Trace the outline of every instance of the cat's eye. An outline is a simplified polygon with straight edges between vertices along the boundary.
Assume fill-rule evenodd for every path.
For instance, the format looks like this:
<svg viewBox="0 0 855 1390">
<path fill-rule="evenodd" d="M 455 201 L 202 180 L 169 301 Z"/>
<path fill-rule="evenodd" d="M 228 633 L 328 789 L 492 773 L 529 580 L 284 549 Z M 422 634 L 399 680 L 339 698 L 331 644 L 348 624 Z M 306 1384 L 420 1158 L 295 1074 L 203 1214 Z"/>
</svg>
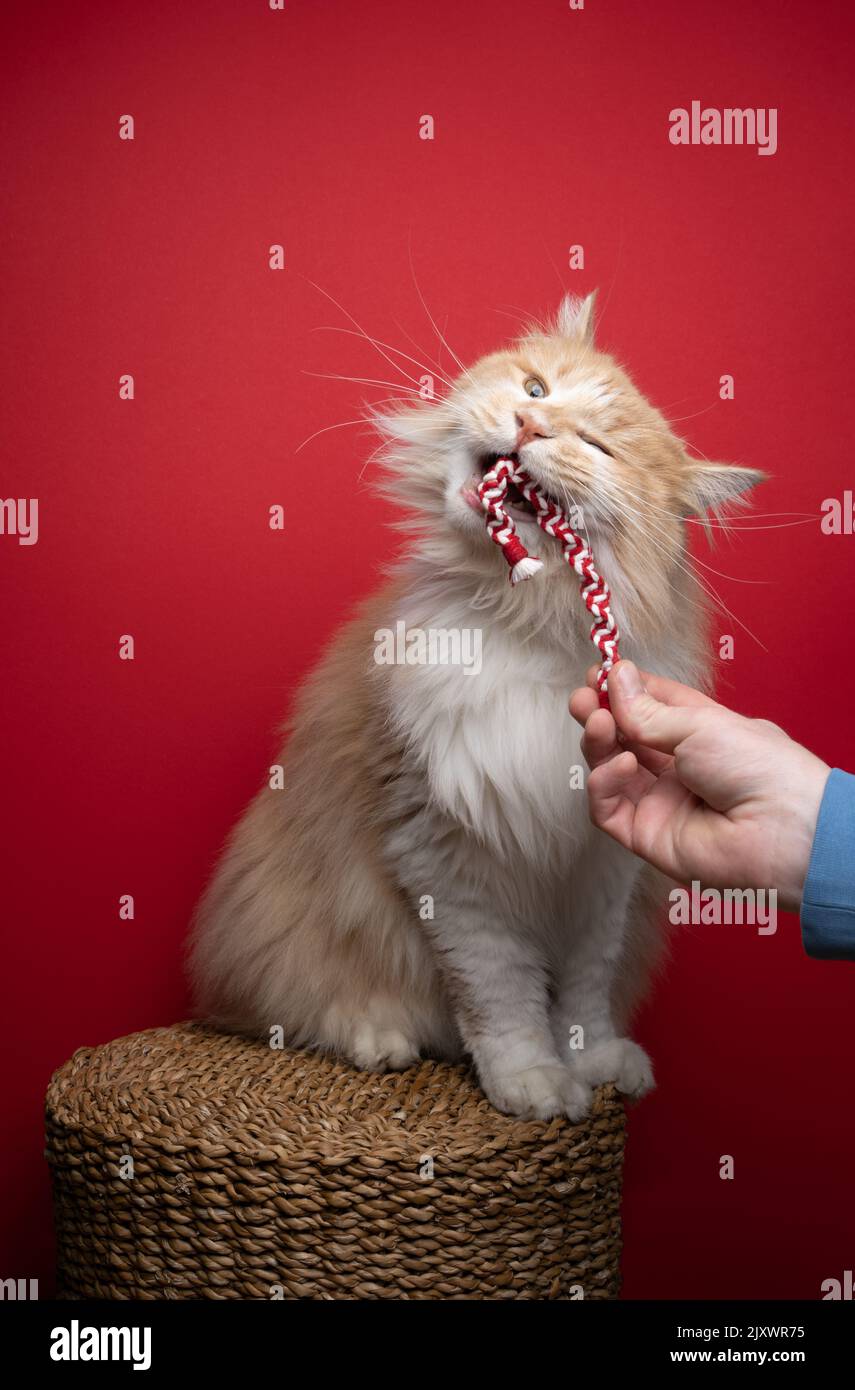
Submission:
<svg viewBox="0 0 855 1390">
<path fill-rule="evenodd" d="M 614 457 L 610 450 L 601 442 L 584 433 L 579 432 L 578 437 L 585 443 L 610 457 Z"/>
<path fill-rule="evenodd" d="M 540 398 L 546 396 L 547 392 L 546 385 L 538 378 L 533 376 L 526 379 L 524 383 L 524 389 L 529 396 L 533 398 Z"/>
</svg>

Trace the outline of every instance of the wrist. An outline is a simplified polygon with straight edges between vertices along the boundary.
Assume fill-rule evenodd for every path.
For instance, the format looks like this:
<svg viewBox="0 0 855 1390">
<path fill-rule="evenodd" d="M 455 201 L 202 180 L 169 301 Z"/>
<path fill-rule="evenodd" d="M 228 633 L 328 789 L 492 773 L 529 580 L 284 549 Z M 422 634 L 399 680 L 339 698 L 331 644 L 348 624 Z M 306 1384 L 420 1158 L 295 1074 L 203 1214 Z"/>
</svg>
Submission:
<svg viewBox="0 0 855 1390">
<path fill-rule="evenodd" d="M 820 760 L 812 757 L 810 767 L 804 770 L 799 791 L 793 798 L 788 813 L 781 816 L 779 842 L 778 903 L 784 911 L 798 912 L 802 902 L 820 808 L 831 768 Z"/>
</svg>

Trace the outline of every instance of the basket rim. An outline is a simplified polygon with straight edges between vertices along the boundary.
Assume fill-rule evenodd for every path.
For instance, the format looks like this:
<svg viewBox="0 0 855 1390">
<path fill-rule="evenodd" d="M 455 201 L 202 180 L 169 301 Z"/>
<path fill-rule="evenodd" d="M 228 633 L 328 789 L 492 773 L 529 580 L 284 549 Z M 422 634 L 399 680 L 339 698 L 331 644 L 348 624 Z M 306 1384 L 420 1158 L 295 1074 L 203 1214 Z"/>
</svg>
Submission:
<svg viewBox="0 0 855 1390">
<path fill-rule="evenodd" d="M 560 1116 L 550 1121 L 530 1121 L 502 1115 L 485 1099 L 468 1065 L 426 1060 L 405 1072 L 379 1074 L 359 1072 L 339 1060 L 303 1050 L 287 1049 L 273 1054 L 268 1045 L 224 1032 L 196 1019 L 142 1031 L 95 1046 L 80 1047 L 53 1073 L 44 1098 L 49 1158 L 52 1131 L 77 1132 L 87 1144 L 121 1143 L 156 1150 L 169 1159 L 190 1150 L 211 1163 L 227 1156 L 254 1164 L 275 1164 L 298 1159 L 327 1169 L 358 1160 L 368 1171 L 404 1161 L 411 1172 L 415 1153 L 459 1166 L 513 1150 L 524 1169 L 526 1159 L 540 1166 L 554 1160 L 566 1168 L 568 1148 L 582 1153 L 610 1132 L 624 1139 L 625 1107 L 613 1085 L 596 1089 L 590 1115 L 576 1124 Z M 200 1046 L 213 1054 L 240 1055 L 244 1064 L 253 1055 L 260 1070 L 240 1075 L 240 1085 L 202 1096 L 185 1068 L 186 1087 L 159 1068 L 145 1066 L 146 1057 L 177 1063 L 183 1050 Z M 333 1099 L 327 1112 L 312 1103 L 310 1093 L 275 1099 L 276 1068 L 290 1062 L 326 1080 L 341 1079 L 376 1108 L 349 1112 Z M 410 1128 L 405 1108 L 390 1108 L 407 1095 L 417 1099 L 427 1089 L 441 1097 L 445 1087 L 447 1098 L 463 1097 L 457 1112 L 445 1108 L 438 1124 L 437 1107 L 416 1109 L 416 1124 Z M 129 1059 L 126 1069 L 110 1070 L 111 1059 L 120 1059 L 122 1044 Z M 161 1089 L 150 1086 L 152 1070 Z"/>
</svg>

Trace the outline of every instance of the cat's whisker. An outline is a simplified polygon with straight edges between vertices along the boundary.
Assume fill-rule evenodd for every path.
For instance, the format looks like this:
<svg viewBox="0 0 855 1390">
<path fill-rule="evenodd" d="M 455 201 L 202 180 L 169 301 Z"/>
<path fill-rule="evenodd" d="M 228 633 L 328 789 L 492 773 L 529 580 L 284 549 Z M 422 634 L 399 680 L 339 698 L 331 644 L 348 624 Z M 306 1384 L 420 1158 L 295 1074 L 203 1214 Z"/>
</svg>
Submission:
<svg viewBox="0 0 855 1390">
<path fill-rule="evenodd" d="M 367 422 L 365 417 L 359 417 L 359 418 L 331 424 L 316 431 L 301 442 L 294 450 L 294 454 L 298 453 L 311 442 L 322 434 L 350 426 L 361 425 L 365 426 Z"/>
<path fill-rule="evenodd" d="M 620 508 L 621 515 L 641 532 L 642 528 L 639 513 L 642 508 L 647 509 L 649 505 L 646 499 L 639 495 L 634 494 L 624 486 L 622 490 L 622 501 L 624 495 L 629 492 L 630 501 L 636 503 L 636 512 L 629 508 Z M 719 577 L 736 582 L 754 584 L 764 584 L 768 582 L 764 580 L 751 580 L 725 574 L 687 551 L 684 558 L 692 565 L 698 565 Z M 645 517 L 645 524 L 656 528 L 659 534 L 667 540 L 673 540 L 665 528 L 650 517 Z"/>
<path fill-rule="evenodd" d="M 348 318 L 361 335 L 376 346 L 379 353 L 393 368 L 408 379 L 413 380 L 383 349 L 379 347 L 354 316 L 330 294 L 315 282 L 303 275 L 302 278 L 326 298 Z"/>
<path fill-rule="evenodd" d="M 364 475 L 368 468 L 383 452 L 387 446 L 384 440 L 368 455 L 364 462 L 362 467 L 357 475 L 357 481 L 362 481 Z"/>
<path fill-rule="evenodd" d="M 409 405 L 410 403 L 404 401 L 400 395 L 392 395 L 373 399 L 371 402 L 362 402 L 367 408 L 373 410 L 379 407 L 391 405 L 391 406 L 405 404 Z M 420 397 L 426 407 L 433 405 L 446 405 L 444 399 L 437 397 Z"/>
<path fill-rule="evenodd" d="M 428 362 L 434 367 L 438 374 L 442 377 L 443 373 L 442 364 L 430 355 L 426 353 L 422 347 L 406 329 L 395 319 L 393 321 L 398 329 L 410 342 L 418 351 L 426 356 Z M 447 384 L 452 385 L 448 381 Z"/>
<path fill-rule="evenodd" d="M 785 529 L 795 526 L 813 524 L 820 519 L 819 513 L 815 516 L 807 515 L 801 519 L 768 526 L 738 525 L 727 521 L 718 523 L 707 523 L 698 518 L 690 517 L 682 518 L 686 523 L 703 527 L 708 524 L 716 529 L 728 532 L 746 532 Z M 760 517 L 764 514 L 756 514 Z M 772 513 L 768 515 L 776 515 Z"/>
<path fill-rule="evenodd" d="M 709 599 L 715 601 L 714 597 L 703 585 L 702 578 L 689 569 L 678 559 L 674 559 L 671 549 L 647 536 L 635 522 L 635 518 L 629 517 L 629 539 L 635 546 L 635 534 L 640 538 L 637 549 L 639 559 L 644 559 L 645 544 L 651 544 L 693 582 L 699 586 Z M 677 595 L 681 602 L 687 602 L 702 614 L 706 612 L 706 606 L 679 590 L 670 577 L 666 577 L 667 586 Z M 612 499 L 614 515 L 618 520 L 621 516 L 620 508 L 614 505 L 614 499 Z"/>
<path fill-rule="evenodd" d="M 708 581 L 691 567 L 691 557 L 686 557 L 690 562 L 687 566 L 681 558 L 673 559 L 668 548 L 644 533 L 644 544 L 652 544 L 667 558 L 672 560 L 675 567 L 700 588 L 712 605 L 720 610 L 735 623 L 743 628 L 763 650 L 768 650 L 759 638 L 731 611 Z M 691 605 L 700 611 L 705 611 L 704 605 L 688 598 Z M 671 586 L 675 592 L 679 592 L 672 583 Z M 689 597 L 682 595 L 684 601 Z"/>
<path fill-rule="evenodd" d="M 755 633 L 730 609 L 709 581 L 695 571 L 693 567 L 696 563 L 702 563 L 685 551 L 684 556 L 674 560 L 674 565 L 700 586 L 707 596 L 726 616 L 743 629 L 765 652 L 769 650 Z M 635 527 L 644 538 L 645 543 L 655 545 L 664 555 L 669 555 L 668 548 L 657 541 L 648 530 L 642 531 L 641 524 L 636 515 L 627 509 L 617 509 L 622 511 L 625 520 Z M 666 535 L 662 528 L 657 527 L 661 535 Z M 711 567 L 706 566 L 713 573 L 720 574 Z M 733 576 L 720 575 L 728 580 Z M 688 568 L 684 560 L 689 562 L 692 568 Z M 766 581 L 741 581 L 761 583 Z"/>
<path fill-rule="evenodd" d="M 411 274 L 416 292 L 427 317 L 439 341 L 445 348 L 451 358 L 465 375 L 474 382 L 474 378 L 461 360 L 453 350 L 445 337 L 440 331 L 428 307 L 417 281 L 414 268 L 411 243 L 408 237 L 408 255 Z"/>
<path fill-rule="evenodd" d="M 586 522 L 584 508 L 579 505 L 569 487 L 562 482 L 559 486 L 562 493 L 564 501 L 569 504 L 569 507 L 574 509 L 576 513 L 581 519 L 582 526 L 581 527 L 582 533 L 589 550 L 592 549 Z M 566 505 L 564 509 L 566 515 L 568 508 Z"/>
<path fill-rule="evenodd" d="M 419 397 L 421 393 L 415 388 L 405 386 L 399 383 L 376 379 L 332 373 L 324 373 L 311 371 L 304 369 L 303 374 L 322 379 L 343 381 L 366 385 L 376 385 L 389 387 L 391 390 Z"/>
<path fill-rule="evenodd" d="M 695 517 L 670 511 L 645 498 L 645 504 L 684 523 L 702 527 L 705 531 L 718 530 L 728 533 L 761 530 L 781 529 L 790 526 L 811 524 L 820 519 L 820 514 L 794 511 L 762 512 L 752 509 L 750 514 L 753 521 L 776 517 L 792 517 L 798 520 L 780 523 L 782 527 L 743 525 L 739 514 L 731 518 L 716 509 L 716 520 L 709 517 Z M 660 431 L 652 428 L 648 430 L 643 427 L 633 427 L 633 435 L 648 433 L 659 435 Z M 705 463 L 713 462 L 701 450 L 693 445 L 693 453 L 698 454 Z M 630 460 L 619 455 L 615 456 L 627 466 L 631 466 Z M 732 499 L 731 505 L 739 505 L 736 499 Z"/>
<path fill-rule="evenodd" d="M 734 582 L 749 584 L 768 584 L 768 580 L 755 580 L 729 575 L 716 569 L 716 568 L 688 553 L 688 557 L 692 564 L 698 564 L 718 576 Z M 646 508 L 650 505 L 644 497 L 632 494 L 631 490 L 624 488 L 624 492 L 629 491 L 631 501 L 634 501 L 639 508 Z M 657 528 L 663 536 L 668 535 L 666 531 L 659 525 Z M 650 524 L 657 525 L 652 520 Z M 676 515 L 666 513 L 668 515 Z"/>
<path fill-rule="evenodd" d="M 781 523 L 780 526 L 756 526 L 739 524 L 739 517 L 731 519 L 724 517 L 717 521 L 688 516 L 663 508 L 651 500 L 635 497 L 636 501 L 643 500 L 644 505 L 676 520 L 706 529 L 710 528 L 730 532 L 737 532 L 761 530 L 784 529 L 791 526 L 811 524 L 820 519 L 820 514 L 802 513 L 793 511 L 773 512 L 759 512 L 751 511 L 751 518 L 756 519 L 788 516 L 800 519 Z"/>
<path fill-rule="evenodd" d="M 511 319 L 524 327 L 526 323 L 531 322 L 533 315 L 528 311 L 524 311 L 512 305 L 508 308 L 516 310 L 512 314 L 508 309 L 504 309 L 496 306 L 492 306 L 491 311 Z"/>
<path fill-rule="evenodd" d="M 384 348 L 409 362 L 417 367 L 425 374 L 430 376 L 439 375 L 443 384 L 451 389 L 452 383 L 440 372 L 434 372 L 426 365 L 405 352 L 366 334 L 355 330 L 333 325 L 325 325 L 316 327 L 313 331 L 330 331 L 352 336 L 363 338 L 373 346 Z M 401 368 L 398 368 L 404 376 L 418 387 L 422 384 L 416 378 L 411 376 Z"/>
<path fill-rule="evenodd" d="M 688 397 L 679 398 L 672 402 L 668 403 L 657 403 L 657 409 L 665 416 L 665 412 L 678 406 L 691 401 L 691 396 L 686 396 Z"/>
<path fill-rule="evenodd" d="M 669 425 L 697 418 L 702 415 L 716 408 L 719 403 L 717 400 L 707 406 L 693 413 L 677 417 L 669 417 L 668 422 Z"/>
</svg>

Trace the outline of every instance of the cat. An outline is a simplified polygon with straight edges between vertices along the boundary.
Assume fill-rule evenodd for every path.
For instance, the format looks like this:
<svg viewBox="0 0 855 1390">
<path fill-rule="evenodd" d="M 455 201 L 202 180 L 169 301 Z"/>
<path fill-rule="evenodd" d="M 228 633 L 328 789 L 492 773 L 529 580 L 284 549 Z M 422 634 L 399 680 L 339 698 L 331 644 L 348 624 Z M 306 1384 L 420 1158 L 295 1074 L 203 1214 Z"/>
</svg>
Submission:
<svg viewBox="0 0 855 1390">
<path fill-rule="evenodd" d="M 654 1085 L 650 1060 L 626 1029 L 662 950 L 661 910 L 668 885 L 590 824 L 584 790 L 572 788 L 571 768 L 581 768 L 580 731 L 568 713 L 569 692 L 583 683 L 595 656 L 577 578 L 517 491 L 511 508 L 521 540 L 545 565 L 535 578 L 511 586 L 504 557 L 488 537 L 476 489 L 488 465 L 509 453 L 568 511 L 578 507 L 599 568 L 610 584 L 623 652 L 641 666 L 695 685 L 707 683 L 706 594 L 686 559 L 686 517 L 706 517 L 763 479 L 757 470 L 695 460 L 614 360 L 594 345 L 594 295 L 564 300 L 553 323 L 530 326 L 517 341 L 462 371 L 445 396 L 376 417 L 386 442 L 385 491 L 409 518 L 410 542 L 387 582 L 350 620 L 299 693 L 282 752 L 284 786 L 262 788 L 233 833 L 195 919 L 191 962 L 200 1012 L 222 1026 L 267 1038 L 278 1025 L 291 1045 L 329 1051 L 366 1070 L 405 1069 L 424 1057 L 471 1060 L 487 1099 L 503 1113 L 533 1119 L 585 1116 L 594 1087 L 609 1082 L 634 1099 Z M 377 656 L 378 636 L 404 622 L 406 630 L 480 633 L 480 664 L 475 674 L 450 661 L 384 664 Z"/>
</svg>

